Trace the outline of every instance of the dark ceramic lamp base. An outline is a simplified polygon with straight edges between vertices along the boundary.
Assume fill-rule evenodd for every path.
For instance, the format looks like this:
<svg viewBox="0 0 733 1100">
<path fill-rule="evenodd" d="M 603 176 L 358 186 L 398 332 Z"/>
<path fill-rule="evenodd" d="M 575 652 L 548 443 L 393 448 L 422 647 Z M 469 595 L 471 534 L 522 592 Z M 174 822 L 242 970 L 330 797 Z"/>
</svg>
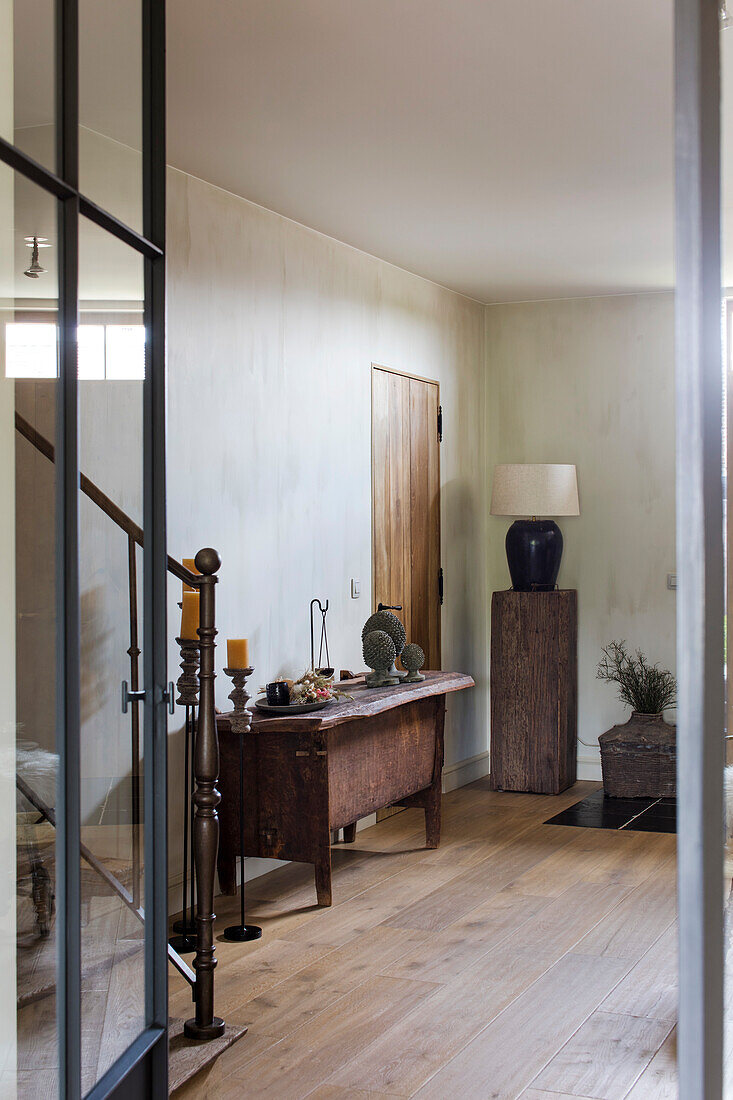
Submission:
<svg viewBox="0 0 733 1100">
<path fill-rule="evenodd" d="M 512 586 L 515 591 L 551 591 L 556 586 L 563 548 L 562 532 L 553 520 L 515 520 L 508 531 L 505 544 Z"/>
</svg>

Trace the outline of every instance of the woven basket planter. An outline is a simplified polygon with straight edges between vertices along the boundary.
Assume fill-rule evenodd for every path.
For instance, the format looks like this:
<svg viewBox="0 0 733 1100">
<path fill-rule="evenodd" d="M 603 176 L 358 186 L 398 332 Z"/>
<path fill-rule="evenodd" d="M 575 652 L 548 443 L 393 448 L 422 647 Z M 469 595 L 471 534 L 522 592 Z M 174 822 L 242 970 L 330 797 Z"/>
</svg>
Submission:
<svg viewBox="0 0 733 1100">
<path fill-rule="evenodd" d="M 672 797 L 676 796 L 676 726 L 665 722 L 662 715 L 648 715 L 633 711 L 628 723 L 615 726 L 599 737 L 601 756 L 603 783 L 606 796 L 618 798 L 649 798 Z"/>
</svg>

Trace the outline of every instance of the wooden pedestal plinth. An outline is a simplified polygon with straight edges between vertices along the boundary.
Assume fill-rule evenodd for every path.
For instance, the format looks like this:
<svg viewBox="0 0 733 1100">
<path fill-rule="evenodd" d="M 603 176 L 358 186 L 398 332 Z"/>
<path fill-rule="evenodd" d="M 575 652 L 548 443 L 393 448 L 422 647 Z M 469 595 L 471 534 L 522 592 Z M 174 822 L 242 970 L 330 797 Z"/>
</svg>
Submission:
<svg viewBox="0 0 733 1100">
<path fill-rule="evenodd" d="M 492 789 L 557 794 L 576 782 L 577 734 L 577 593 L 572 590 L 544 592 L 517 592 L 511 590 L 494 593 L 492 597 L 491 638 L 491 783 Z"/>
</svg>

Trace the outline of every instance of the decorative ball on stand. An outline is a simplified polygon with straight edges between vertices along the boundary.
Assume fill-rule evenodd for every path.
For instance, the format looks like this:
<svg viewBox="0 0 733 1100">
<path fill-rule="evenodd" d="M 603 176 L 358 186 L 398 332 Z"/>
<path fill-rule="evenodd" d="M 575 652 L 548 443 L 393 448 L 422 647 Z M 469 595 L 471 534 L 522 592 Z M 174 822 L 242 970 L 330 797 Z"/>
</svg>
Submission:
<svg viewBox="0 0 733 1100">
<path fill-rule="evenodd" d="M 375 671 L 365 677 L 367 685 L 373 687 L 394 685 L 400 681 L 389 674 L 396 658 L 396 649 L 393 639 L 383 630 L 372 630 L 363 636 L 363 656 L 366 664 Z"/>
<path fill-rule="evenodd" d="M 406 642 L 406 631 L 404 625 L 394 613 L 388 610 L 382 610 L 371 615 L 367 620 L 362 631 L 362 641 L 370 632 L 379 631 L 386 633 L 393 641 L 395 648 L 395 660 L 401 654 Z M 394 661 L 389 671 L 391 677 L 400 680 L 406 675 L 395 668 Z"/>
<path fill-rule="evenodd" d="M 425 665 L 425 654 L 421 647 L 415 643 L 411 643 L 406 645 L 401 654 L 401 659 L 403 666 L 407 669 L 408 674 L 404 682 L 411 683 L 423 681 L 426 678 L 418 671 Z"/>
</svg>

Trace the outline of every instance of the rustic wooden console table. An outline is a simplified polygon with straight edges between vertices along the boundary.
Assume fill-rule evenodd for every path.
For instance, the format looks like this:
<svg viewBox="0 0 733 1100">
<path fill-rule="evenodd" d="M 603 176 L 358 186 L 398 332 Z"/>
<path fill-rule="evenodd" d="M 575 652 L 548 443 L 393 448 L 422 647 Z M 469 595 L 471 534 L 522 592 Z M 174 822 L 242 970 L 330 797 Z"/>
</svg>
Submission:
<svg viewBox="0 0 733 1100">
<path fill-rule="evenodd" d="M 366 688 L 362 677 L 338 685 L 353 697 L 311 714 L 272 718 L 254 709 L 251 732 L 244 737 L 244 821 L 245 855 L 314 863 L 318 905 L 331 905 L 331 831 L 343 828 L 345 841 L 354 841 L 357 820 L 394 803 L 425 808 L 427 847 L 436 848 L 440 842 L 441 790 L 445 704 L 446 694 L 474 686 L 470 675 L 427 671 L 423 682 L 387 688 Z M 236 893 L 235 860 L 240 853 L 239 788 L 239 735 L 232 731 L 227 713 L 217 717 L 220 746 L 220 840 L 218 867 L 221 890 L 228 894 Z"/>
</svg>

